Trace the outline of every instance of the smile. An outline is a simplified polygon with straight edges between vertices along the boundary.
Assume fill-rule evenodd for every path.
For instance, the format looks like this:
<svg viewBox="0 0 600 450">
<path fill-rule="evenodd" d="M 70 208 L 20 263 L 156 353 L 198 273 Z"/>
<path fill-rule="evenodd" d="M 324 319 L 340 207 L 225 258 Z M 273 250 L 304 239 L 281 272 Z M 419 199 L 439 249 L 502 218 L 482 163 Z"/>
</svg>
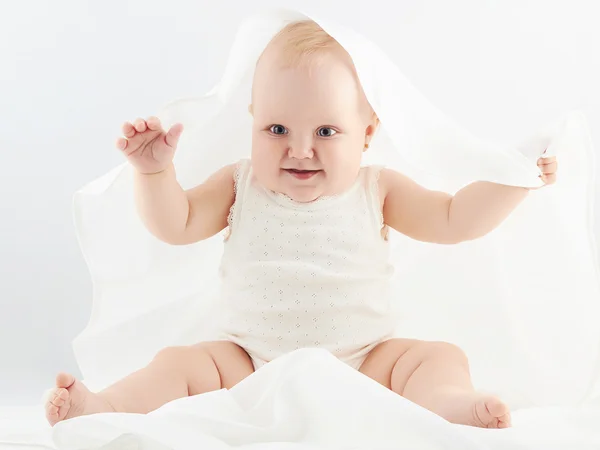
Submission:
<svg viewBox="0 0 600 450">
<path fill-rule="evenodd" d="M 307 170 L 287 169 L 282 169 L 286 172 L 298 179 L 305 180 L 309 179 L 317 174 L 322 171 L 320 170 Z"/>
</svg>

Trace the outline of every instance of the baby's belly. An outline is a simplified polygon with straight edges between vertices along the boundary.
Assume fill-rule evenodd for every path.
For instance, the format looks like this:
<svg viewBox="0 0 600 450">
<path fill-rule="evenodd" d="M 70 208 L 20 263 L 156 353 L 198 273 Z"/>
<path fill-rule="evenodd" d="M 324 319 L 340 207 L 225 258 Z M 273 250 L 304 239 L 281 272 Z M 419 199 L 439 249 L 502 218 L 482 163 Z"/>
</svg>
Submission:
<svg viewBox="0 0 600 450">
<path fill-rule="evenodd" d="M 284 300 L 269 301 L 265 298 L 250 298 L 240 294 L 238 298 L 223 298 L 220 330 L 223 337 L 241 346 L 253 356 L 268 361 L 297 349 L 314 347 L 326 349 L 341 359 L 351 358 L 364 349 L 390 336 L 394 328 L 394 322 L 387 299 L 375 292 L 376 296 L 359 299 L 353 296 L 312 295 L 308 297 L 293 296 Z"/>
</svg>

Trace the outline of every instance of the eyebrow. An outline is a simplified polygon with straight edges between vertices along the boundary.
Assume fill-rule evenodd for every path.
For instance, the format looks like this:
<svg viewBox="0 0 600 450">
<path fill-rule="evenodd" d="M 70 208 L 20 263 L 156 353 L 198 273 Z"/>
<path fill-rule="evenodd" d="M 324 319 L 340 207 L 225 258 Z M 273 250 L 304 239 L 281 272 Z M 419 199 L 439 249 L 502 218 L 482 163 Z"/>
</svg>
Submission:
<svg viewBox="0 0 600 450">
<path fill-rule="evenodd" d="M 278 114 L 265 114 L 264 117 L 258 117 L 258 121 L 265 123 L 270 123 L 274 124 L 276 123 L 283 124 L 289 121 L 282 117 Z M 337 124 L 340 124 L 347 122 L 344 118 L 336 117 L 333 121 L 331 117 L 326 117 L 318 121 L 311 119 L 310 121 L 315 123 L 319 123 L 319 126 L 341 126 Z M 253 117 L 257 118 L 256 113 Z"/>
</svg>

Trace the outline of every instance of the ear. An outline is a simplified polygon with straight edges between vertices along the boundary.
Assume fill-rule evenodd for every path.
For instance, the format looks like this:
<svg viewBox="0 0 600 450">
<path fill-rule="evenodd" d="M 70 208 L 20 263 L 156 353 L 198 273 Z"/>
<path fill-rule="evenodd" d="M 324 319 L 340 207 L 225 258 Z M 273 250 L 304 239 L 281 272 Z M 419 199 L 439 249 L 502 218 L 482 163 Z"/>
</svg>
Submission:
<svg viewBox="0 0 600 450">
<path fill-rule="evenodd" d="M 368 125 L 365 131 L 365 137 L 367 141 L 367 142 L 372 139 L 372 138 L 375 133 L 375 127 L 373 124 L 369 124 L 371 125 Z"/>
<path fill-rule="evenodd" d="M 374 111 L 372 114 L 372 118 L 373 134 L 375 134 L 375 133 L 379 127 L 380 123 L 380 121 L 376 113 Z"/>
<path fill-rule="evenodd" d="M 380 122 L 376 114 L 373 111 L 372 117 L 366 129 L 365 130 L 365 142 L 368 144 L 373 137 L 379 126 Z"/>
<path fill-rule="evenodd" d="M 375 112 L 373 111 L 369 120 L 367 126 L 365 130 L 365 142 L 363 152 L 369 148 L 370 142 L 378 128 L 380 122 Z"/>
</svg>

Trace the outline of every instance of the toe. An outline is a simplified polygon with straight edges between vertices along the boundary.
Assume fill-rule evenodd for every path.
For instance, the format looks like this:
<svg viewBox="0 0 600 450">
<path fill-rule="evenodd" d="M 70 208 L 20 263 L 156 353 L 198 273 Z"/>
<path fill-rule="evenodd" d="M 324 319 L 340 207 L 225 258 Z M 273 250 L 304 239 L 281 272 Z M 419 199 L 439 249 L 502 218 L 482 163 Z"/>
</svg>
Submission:
<svg viewBox="0 0 600 450">
<path fill-rule="evenodd" d="M 508 406 L 496 397 L 490 397 L 486 396 L 476 401 L 473 408 L 473 413 L 474 425 L 485 428 L 506 428 L 510 426 L 510 418 Z"/>
<path fill-rule="evenodd" d="M 63 406 L 68 399 L 69 397 L 69 393 L 66 389 L 62 388 L 61 389 L 57 389 L 57 390 L 51 400 L 51 403 L 56 406 L 59 407 Z"/>
<path fill-rule="evenodd" d="M 507 405 L 497 398 L 493 397 L 485 402 L 486 403 L 486 407 L 492 417 L 500 418 L 508 414 L 508 409 Z"/>
<path fill-rule="evenodd" d="M 56 386 L 60 388 L 68 388 L 73 385 L 75 381 L 75 377 L 72 375 L 65 373 L 59 373 L 56 378 Z"/>
<path fill-rule="evenodd" d="M 62 399 L 58 397 L 54 397 L 51 401 L 51 404 L 59 408 L 64 405 L 65 401 Z"/>
<path fill-rule="evenodd" d="M 486 424 L 487 428 L 507 428 L 511 426 L 510 421 L 510 415 L 508 406 L 503 402 L 499 399 L 495 397 L 491 397 L 484 401 L 485 406 L 485 410 L 490 421 Z"/>
<path fill-rule="evenodd" d="M 59 398 L 66 401 L 70 396 L 70 394 L 68 390 L 64 388 L 62 388 L 57 390 L 56 395 Z"/>
<path fill-rule="evenodd" d="M 492 418 L 487 424 L 485 427 L 485 428 L 492 429 L 497 429 L 498 427 L 498 421 L 496 418 Z"/>
<path fill-rule="evenodd" d="M 49 423 L 52 425 L 59 421 L 59 408 L 52 404 L 53 403 L 48 403 L 46 406 L 46 417 Z"/>
<path fill-rule="evenodd" d="M 46 411 L 48 414 L 49 415 L 54 416 L 58 416 L 58 412 L 59 408 L 51 403 L 48 403 L 46 406 Z"/>
<path fill-rule="evenodd" d="M 506 414 L 498 418 L 498 428 L 508 428 L 512 426 L 510 414 Z"/>
<path fill-rule="evenodd" d="M 69 391 L 66 388 L 61 387 L 48 391 L 46 406 L 46 417 L 49 423 L 53 426 L 57 423 L 65 419 L 71 408 L 71 396 Z M 57 384 L 65 384 L 69 387 L 73 385 L 74 379 L 72 376 L 65 374 L 59 374 L 57 377 Z M 73 378 L 73 382 L 71 382 L 71 378 Z"/>
<path fill-rule="evenodd" d="M 500 429 L 504 429 L 509 428 L 512 426 L 509 424 L 505 422 L 499 421 L 498 422 L 497 428 Z"/>
</svg>

